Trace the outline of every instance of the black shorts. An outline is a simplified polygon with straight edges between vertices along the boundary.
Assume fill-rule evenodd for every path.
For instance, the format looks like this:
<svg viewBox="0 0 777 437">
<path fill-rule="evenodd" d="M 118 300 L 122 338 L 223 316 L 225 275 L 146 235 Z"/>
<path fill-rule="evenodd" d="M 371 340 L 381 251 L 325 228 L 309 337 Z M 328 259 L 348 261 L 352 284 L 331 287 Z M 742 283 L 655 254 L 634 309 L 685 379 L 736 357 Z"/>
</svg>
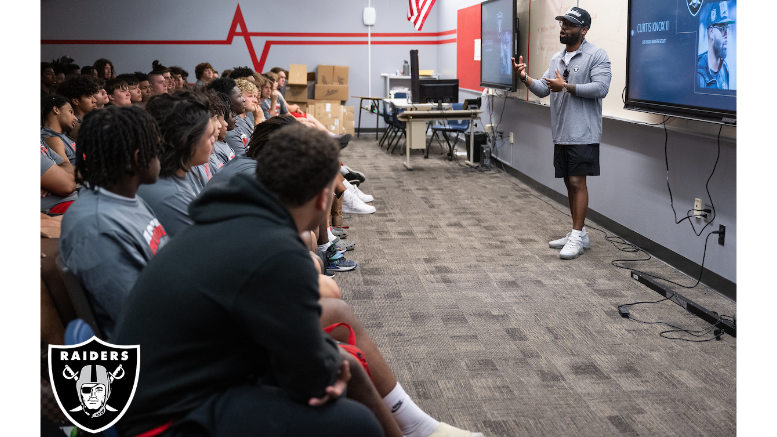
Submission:
<svg viewBox="0 0 777 437">
<path fill-rule="evenodd" d="M 554 153 L 555 178 L 564 178 L 570 176 L 598 176 L 600 173 L 599 156 L 599 144 L 581 144 L 567 145 L 555 144 Z"/>
</svg>

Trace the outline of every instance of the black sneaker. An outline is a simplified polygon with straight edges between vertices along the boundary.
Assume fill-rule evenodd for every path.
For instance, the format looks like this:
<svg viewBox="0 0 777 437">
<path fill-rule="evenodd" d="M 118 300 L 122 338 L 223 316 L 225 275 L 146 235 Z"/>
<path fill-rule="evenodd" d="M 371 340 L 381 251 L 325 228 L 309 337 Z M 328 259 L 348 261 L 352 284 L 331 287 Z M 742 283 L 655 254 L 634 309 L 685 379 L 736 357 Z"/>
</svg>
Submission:
<svg viewBox="0 0 777 437">
<path fill-rule="evenodd" d="M 339 141 L 341 149 L 345 148 L 348 144 L 352 136 L 349 134 L 344 134 L 334 137 Z"/>
</svg>

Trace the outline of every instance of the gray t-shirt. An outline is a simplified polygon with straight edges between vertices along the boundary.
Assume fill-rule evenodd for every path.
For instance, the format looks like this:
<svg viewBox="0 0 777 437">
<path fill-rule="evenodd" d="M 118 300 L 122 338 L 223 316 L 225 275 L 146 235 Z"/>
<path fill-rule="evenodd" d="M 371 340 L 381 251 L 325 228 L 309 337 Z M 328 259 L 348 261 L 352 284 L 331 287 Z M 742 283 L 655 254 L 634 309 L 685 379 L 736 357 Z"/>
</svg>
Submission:
<svg viewBox="0 0 777 437">
<path fill-rule="evenodd" d="M 245 133 L 240 129 L 239 129 L 236 124 L 236 128 L 230 131 L 228 131 L 225 140 L 228 145 L 233 151 L 236 156 L 245 156 L 250 136 Z"/>
<path fill-rule="evenodd" d="M 210 162 L 208 163 L 193 167 L 192 166 L 186 176 L 192 186 L 195 196 L 199 194 L 199 193 L 210 180 L 214 174 L 211 169 Z"/>
<path fill-rule="evenodd" d="M 197 195 L 189 178 L 180 178 L 174 175 L 158 179 L 155 184 L 141 185 L 137 194 L 148 203 L 171 238 L 194 222 L 188 216 L 188 207 Z"/>
<path fill-rule="evenodd" d="M 268 99 L 264 99 L 260 102 L 260 106 L 263 112 L 265 120 L 271 118 L 270 112 L 271 98 L 266 98 Z M 281 101 L 278 103 L 280 106 L 279 115 L 283 115 L 289 113 L 288 109 L 283 101 Z"/>
<path fill-rule="evenodd" d="M 79 279 L 89 294 L 98 323 L 109 339 L 112 335 L 114 326 L 126 299 L 139 274 L 153 255 L 157 253 L 168 241 L 167 233 L 147 203 L 138 196 L 130 199 L 99 188 L 94 190 L 82 189 L 80 195 L 63 216 L 59 248 L 61 257 L 65 264 Z"/>
<path fill-rule="evenodd" d="M 59 133 L 49 128 L 45 127 L 41 129 L 41 142 L 47 138 L 52 137 L 56 137 L 60 138 L 63 142 L 65 146 L 65 152 L 67 157 L 71 164 L 75 165 L 76 159 L 76 143 L 66 135 L 63 133 Z"/>
<path fill-rule="evenodd" d="M 61 164 L 64 160 L 61 156 L 42 143 L 41 144 L 41 176 L 53 166 Z M 74 191 L 66 197 L 61 197 L 50 193 L 45 196 L 41 196 L 41 212 L 48 213 L 52 208 L 61 203 L 75 200 L 78 192 Z"/>
<path fill-rule="evenodd" d="M 214 144 L 214 152 L 210 158 L 211 167 L 214 175 L 219 172 L 224 165 L 230 161 L 235 158 L 236 155 L 226 142 L 216 141 Z"/>
</svg>

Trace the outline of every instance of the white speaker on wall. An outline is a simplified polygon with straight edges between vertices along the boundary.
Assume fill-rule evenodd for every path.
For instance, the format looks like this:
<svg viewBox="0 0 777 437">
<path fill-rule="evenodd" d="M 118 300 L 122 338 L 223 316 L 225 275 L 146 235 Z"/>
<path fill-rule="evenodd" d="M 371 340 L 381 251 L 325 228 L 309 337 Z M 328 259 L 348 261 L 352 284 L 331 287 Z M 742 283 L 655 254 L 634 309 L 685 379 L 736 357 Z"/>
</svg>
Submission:
<svg viewBox="0 0 777 437">
<path fill-rule="evenodd" d="M 376 21 L 376 11 L 374 7 L 365 7 L 363 11 L 363 19 L 364 25 L 371 26 L 375 25 Z"/>
</svg>

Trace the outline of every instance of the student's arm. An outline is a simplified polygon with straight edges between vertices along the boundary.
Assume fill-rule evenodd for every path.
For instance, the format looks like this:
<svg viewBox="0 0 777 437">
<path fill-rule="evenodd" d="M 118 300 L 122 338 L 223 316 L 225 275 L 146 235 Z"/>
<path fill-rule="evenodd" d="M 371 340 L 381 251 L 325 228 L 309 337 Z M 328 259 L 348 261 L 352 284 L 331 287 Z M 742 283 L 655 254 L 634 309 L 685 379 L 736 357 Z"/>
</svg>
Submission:
<svg viewBox="0 0 777 437">
<path fill-rule="evenodd" d="M 44 141 L 49 147 L 53 151 L 59 155 L 66 160 L 68 159 L 65 149 L 66 146 L 63 141 L 59 137 L 55 136 L 51 136 L 44 139 Z"/>
<path fill-rule="evenodd" d="M 321 307 L 318 302 L 319 298 L 317 274 L 306 251 L 301 247 L 297 250 L 282 250 L 274 255 L 270 261 L 259 265 L 238 292 L 231 309 L 247 334 L 253 338 L 257 347 L 265 351 L 270 359 L 272 373 L 281 388 L 285 390 L 291 398 L 306 404 L 310 398 L 324 396 L 326 388 L 336 380 L 341 358 L 336 345 L 332 339 L 323 333 L 320 324 Z"/>
<path fill-rule="evenodd" d="M 279 93 L 276 89 L 271 95 L 271 99 L 269 111 L 271 116 L 275 116 L 279 114 L 276 108 L 278 100 L 277 99 L 279 95 Z"/>
<path fill-rule="evenodd" d="M 281 103 L 281 107 L 283 110 L 284 106 L 287 110 L 287 112 L 299 112 L 300 108 L 298 105 L 294 104 L 289 104 L 285 101 L 285 97 L 278 91 L 278 98 Z"/>
<path fill-rule="evenodd" d="M 41 177 L 41 188 L 46 191 L 61 197 L 65 197 L 75 191 L 76 187 L 73 174 L 56 165 L 52 165 Z"/>
</svg>

